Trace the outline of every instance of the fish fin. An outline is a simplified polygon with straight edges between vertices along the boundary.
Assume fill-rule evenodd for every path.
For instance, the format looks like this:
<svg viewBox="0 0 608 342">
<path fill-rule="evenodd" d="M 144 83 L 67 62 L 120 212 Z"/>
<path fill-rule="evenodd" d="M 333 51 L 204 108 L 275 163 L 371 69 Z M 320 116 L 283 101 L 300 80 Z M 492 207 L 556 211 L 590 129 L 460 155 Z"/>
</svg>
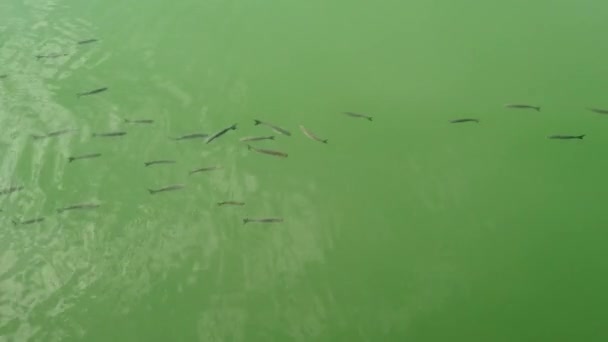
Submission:
<svg viewBox="0 0 608 342">
<path fill-rule="evenodd" d="M 582 139 L 581 140 L 587 135 L 584 134 L 579 136 L 578 135 L 578 139 Z"/>
<path fill-rule="evenodd" d="M 254 125 L 259 125 L 263 123 L 259 120 L 255 119 L 254 119 Z"/>
</svg>

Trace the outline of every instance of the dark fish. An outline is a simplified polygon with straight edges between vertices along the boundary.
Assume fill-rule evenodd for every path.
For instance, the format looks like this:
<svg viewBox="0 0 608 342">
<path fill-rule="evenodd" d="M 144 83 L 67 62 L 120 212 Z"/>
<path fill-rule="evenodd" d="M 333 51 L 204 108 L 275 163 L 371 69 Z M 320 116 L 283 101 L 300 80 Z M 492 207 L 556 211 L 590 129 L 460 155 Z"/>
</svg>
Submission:
<svg viewBox="0 0 608 342">
<path fill-rule="evenodd" d="M 65 129 L 63 130 L 62 130 L 51 132 L 45 135 L 33 135 L 31 136 L 35 138 L 33 139 L 41 139 L 45 138 L 54 137 L 66 134 L 72 132 L 76 131 L 76 129 Z"/>
<path fill-rule="evenodd" d="M 188 173 L 191 175 L 195 173 L 209 171 L 216 170 L 222 168 L 219 166 L 213 166 L 211 167 L 206 167 L 193 170 Z"/>
<path fill-rule="evenodd" d="M 15 192 L 22 190 L 24 187 L 22 186 L 18 186 L 20 187 L 11 187 L 0 190 L 0 195 L 7 195 L 12 193 Z"/>
<path fill-rule="evenodd" d="M 244 142 L 254 141 L 269 140 L 273 140 L 276 138 L 273 136 L 255 136 L 251 137 L 244 137 L 239 140 L 239 141 Z"/>
<path fill-rule="evenodd" d="M 108 87 L 103 87 L 101 88 L 95 89 L 90 91 L 79 93 L 78 92 L 77 97 L 93 95 L 98 94 L 104 92 L 108 90 Z"/>
<path fill-rule="evenodd" d="M 94 132 L 93 137 L 110 137 L 123 136 L 127 134 L 126 132 L 110 132 L 106 133 L 95 133 Z"/>
<path fill-rule="evenodd" d="M 125 119 L 124 121 L 125 123 L 142 124 L 150 124 L 154 123 L 154 120 L 147 119 L 133 120 Z"/>
<path fill-rule="evenodd" d="M 246 224 L 250 222 L 261 223 L 276 223 L 283 222 L 283 219 L 281 218 L 259 218 L 255 219 L 251 218 L 244 218 L 243 221 L 244 224 Z"/>
<path fill-rule="evenodd" d="M 225 128 L 208 138 L 206 142 L 207 144 L 223 135 L 229 131 L 232 130 L 236 130 L 237 128 L 237 124 L 232 125 L 232 126 Z"/>
<path fill-rule="evenodd" d="M 13 223 L 16 225 L 27 225 L 35 223 L 38 223 L 43 221 L 46 219 L 43 217 L 40 218 L 32 219 L 20 222 L 15 220 L 13 220 Z"/>
<path fill-rule="evenodd" d="M 450 120 L 450 123 L 461 123 L 472 122 L 479 123 L 480 121 L 479 119 L 469 118 L 465 118 L 461 119 L 458 119 Z"/>
<path fill-rule="evenodd" d="M 254 125 L 263 125 L 267 126 L 271 128 L 275 131 L 279 133 L 283 134 L 287 136 L 291 136 L 291 133 L 288 131 L 275 125 L 265 122 L 255 119 L 254 120 Z"/>
<path fill-rule="evenodd" d="M 372 117 L 364 114 L 355 113 L 351 112 L 343 112 L 343 114 L 344 114 L 351 117 L 358 118 L 364 118 L 370 121 L 372 121 Z"/>
<path fill-rule="evenodd" d="M 65 211 L 83 209 L 92 209 L 97 208 L 101 205 L 100 204 L 94 203 L 81 203 L 83 204 L 78 204 L 62 208 L 58 209 L 57 210 L 58 213 L 61 213 Z"/>
<path fill-rule="evenodd" d="M 2 74 L 1 76 L 0 74 L 0 79 L 4 79 L 8 77 L 8 75 L 6 74 Z"/>
<path fill-rule="evenodd" d="M 146 167 L 149 166 L 159 164 L 173 164 L 177 162 L 173 160 L 155 160 L 157 161 L 152 161 L 146 162 L 144 163 Z"/>
<path fill-rule="evenodd" d="M 218 204 L 218 206 L 230 205 L 241 206 L 245 205 L 245 202 L 233 201 L 225 201 L 223 202 L 216 203 Z"/>
<path fill-rule="evenodd" d="M 596 113 L 601 114 L 608 114 L 608 110 L 595 108 L 586 108 L 589 110 Z"/>
<path fill-rule="evenodd" d="M 585 134 L 581 135 L 554 135 L 547 137 L 550 139 L 559 139 L 563 140 L 578 139 L 582 140 L 585 136 Z"/>
<path fill-rule="evenodd" d="M 91 43 L 96 42 L 99 40 L 97 39 L 86 39 L 88 40 L 84 40 L 77 42 L 77 44 L 82 45 Z"/>
<path fill-rule="evenodd" d="M 210 135 L 206 134 L 199 133 L 195 133 L 193 134 L 186 135 L 176 138 L 170 138 L 173 140 L 181 140 L 199 138 L 206 138 Z"/>
<path fill-rule="evenodd" d="M 506 108 L 521 109 L 533 109 L 540 112 L 541 108 L 542 107 L 529 105 L 521 104 L 506 104 L 505 106 Z"/>
<path fill-rule="evenodd" d="M 101 153 L 92 153 L 94 154 L 89 154 L 78 156 L 72 156 L 68 158 L 70 163 L 76 160 L 87 159 L 96 158 L 101 156 Z"/>
<path fill-rule="evenodd" d="M 41 55 L 37 55 L 36 57 L 37 59 L 48 58 L 55 58 L 67 56 L 69 55 L 67 53 L 61 54 L 57 53 L 55 54 Z"/>
<path fill-rule="evenodd" d="M 151 193 L 149 194 L 157 194 L 155 193 L 170 191 L 182 189 L 186 186 L 182 184 L 176 184 L 174 185 L 167 186 L 159 189 L 149 189 L 147 190 Z"/>
<path fill-rule="evenodd" d="M 283 152 L 265 149 L 257 148 L 250 146 L 252 145 L 247 145 L 249 150 L 252 150 L 256 152 L 266 154 L 284 158 L 288 157 L 288 154 Z"/>
<path fill-rule="evenodd" d="M 327 144 L 328 143 L 328 139 L 324 139 L 320 138 L 301 125 L 299 125 L 300 128 L 303 133 L 308 137 L 313 140 Z"/>
</svg>

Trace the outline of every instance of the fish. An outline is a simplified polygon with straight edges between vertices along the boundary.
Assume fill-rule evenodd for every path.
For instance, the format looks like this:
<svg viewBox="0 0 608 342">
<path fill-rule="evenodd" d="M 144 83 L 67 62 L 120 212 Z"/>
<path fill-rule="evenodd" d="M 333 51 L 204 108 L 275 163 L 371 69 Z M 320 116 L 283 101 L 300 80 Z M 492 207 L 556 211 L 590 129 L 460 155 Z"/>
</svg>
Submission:
<svg viewBox="0 0 608 342">
<path fill-rule="evenodd" d="M 41 218 L 29 219 L 31 220 L 22 221 L 20 222 L 16 220 L 12 220 L 12 221 L 14 224 L 15 225 L 27 225 L 44 221 L 46 219 L 43 217 L 39 217 Z"/>
<path fill-rule="evenodd" d="M 91 43 L 96 42 L 99 40 L 97 39 L 88 39 L 86 40 L 78 41 L 77 43 L 78 45 L 82 45 Z"/>
<path fill-rule="evenodd" d="M 95 133 L 94 132 L 93 137 L 112 137 L 123 136 L 127 134 L 128 133 L 124 132 L 120 131 L 122 132 L 117 132 L 99 133 Z"/>
<path fill-rule="evenodd" d="M 241 206 L 245 205 L 245 202 L 233 201 L 224 201 L 222 202 L 218 202 L 217 205 L 220 206 L 230 205 Z"/>
<path fill-rule="evenodd" d="M 101 87 L 103 88 L 99 88 L 92 90 L 84 92 L 78 93 L 77 96 L 79 98 L 83 96 L 86 96 L 98 94 L 106 91 L 110 88 L 106 87 Z"/>
<path fill-rule="evenodd" d="M 541 108 L 540 106 L 535 106 L 523 104 L 506 104 L 505 106 L 506 108 L 521 109 L 535 109 L 535 110 L 540 112 Z"/>
<path fill-rule="evenodd" d="M 87 159 L 96 158 L 101 156 L 101 153 L 92 153 L 94 154 L 89 154 L 77 156 L 72 156 L 68 158 L 69 162 L 72 162 L 76 160 Z"/>
<path fill-rule="evenodd" d="M 601 114 L 608 114 L 608 110 L 595 108 L 586 108 L 589 110 L 596 113 Z"/>
<path fill-rule="evenodd" d="M 97 203 L 80 203 L 82 204 L 77 204 L 62 208 L 56 210 L 59 214 L 60 213 L 71 210 L 86 209 L 92 209 L 97 208 L 101 205 Z"/>
<path fill-rule="evenodd" d="M 191 175 L 195 173 L 209 171 L 217 170 L 222 168 L 219 166 L 212 166 L 210 167 L 206 167 L 193 170 L 188 173 Z"/>
<path fill-rule="evenodd" d="M 195 134 L 190 134 L 186 135 L 176 138 L 170 138 L 173 140 L 181 140 L 199 138 L 206 138 L 210 135 L 206 134 L 198 133 L 193 133 Z"/>
<path fill-rule="evenodd" d="M 244 137 L 240 139 L 239 140 L 239 141 L 244 142 L 254 141 L 269 140 L 275 140 L 275 137 L 273 136 L 252 136 L 250 137 Z"/>
<path fill-rule="evenodd" d="M 288 131 L 275 125 L 265 122 L 255 119 L 254 120 L 254 125 L 264 125 L 269 127 L 274 130 L 274 131 L 282 134 L 287 136 L 291 136 L 291 133 Z"/>
<path fill-rule="evenodd" d="M 469 118 L 465 118 L 461 119 L 458 119 L 450 120 L 450 123 L 461 123 L 472 122 L 479 123 L 480 121 L 479 119 Z"/>
<path fill-rule="evenodd" d="M 582 140 L 585 136 L 585 134 L 581 135 L 554 135 L 547 137 L 550 139 L 571 140 L 569 139 L 578 139 Z"/>
<path fill-rule="evenodd" d="M 185 185 L 181 184 L 174 184 L 176 185 L 171 185 L 163 187 L 164 188 L 154 189 L 148 189 L 151 195 L 161 192 L 172 191 L 181 189 L 185 187 Z"/>
<path fill-rule="evenodd" d="M 301 125 L 299 125 L 300 128 L 303 133 L 308 137 L 313 140 L 327 144 L 328 143 L 328 139 L 324 139 L 320 138 Z"/>
<path fill-rule="evenodd" d="M 235 124 L 231 126 L 223 129 L 220 131 L 216 133 L 207 139 L 206 144 L 207 144 L 223 135 L 229 131 L 232 130 L 236 130 L 237 128 L 237 124 Z"/>
<path fill-rule="evenodd" d="M 0 79 L 4 79 L 8 77 L 8 75 L 6 74 L 1 74 L 0 77 Z"/>
<path fill-rule="evenodd" d="M 152 161 L 146 162 L 144 163 L 146 167 L 153 165 L 160 164 L 173 164 L 177 162 L 173 160 L 154 160 L 156 161 Z"/>
<path fill-rule="evenodd" d="M 284 158 L 288 157 L 288 154 L 283 152 L 265 149 L 257 148 L 250 146 L 252 145 L 247 145 L 249 150 L 252 150 L 256 152 L 266 154 Z"/>
<path fill-rule="evenodd" d="M 47 58 L 55 58 L 67 56 L 69 55 L 66 53 L 61 54 L 59 53 L 54 53 L 56 54 L 40 55 L 34 56 L 38 59 Z"/>
<path fill-rule="evenodd" d="M 154 123 L 154 120 L 148 119 L 142 119 L 134 120 L 124 119 L 125 124 L 126 123 L 139 124 L 150 124 Z"/>
<path fill-rule="evenodd" d="M 243 224 L 246 224 L 250 222 L 259 223 L 277 223 L 285 221 L 282 219 L 284 218 L 244 218 L 243 220 Z"/>
<path fill-rule="evenodd" d="M 370 121 L 374 121 L 371 119 L 373 119 L 372 117 L 364 114 L 349 112 L 343 112 L 343 114 L 344 114 L 351 117 L 358 118 L 364 118 Z"/>
<path fill-rule="evenodd" d="M 66 134 L 72 132 L 76 131 L 76 129 L 63 129 L 65 130 L 60 130 L 48 133 L 49 134 L 43 135 L 33 135 L 31 136 L 35 139 L 41 139 L 50 137 L 54 137 Z"/>
<path fill-rule="evenodd" d="M 15 192 L 23 190 L 24 187 L 22 186 L 19 186 L 15 187 L 11 187 L 0 190 L 0 195 L 7 195 L 12 193 Z"/>
</svg>

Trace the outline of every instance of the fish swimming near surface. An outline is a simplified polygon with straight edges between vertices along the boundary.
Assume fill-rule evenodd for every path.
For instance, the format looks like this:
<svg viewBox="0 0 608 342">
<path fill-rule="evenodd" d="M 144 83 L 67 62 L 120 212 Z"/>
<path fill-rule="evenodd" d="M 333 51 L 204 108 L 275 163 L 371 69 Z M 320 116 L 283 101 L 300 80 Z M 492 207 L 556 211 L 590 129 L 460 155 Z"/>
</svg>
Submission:
<svg viewBox="0 0 608 342">
<path fill-rule="evenodd" d="M 89 209 L 93 209 L 97 208 L 101 205 L 97 203 L 80 203 L 82 204 L 77 204 L 62 208 L 56 210 L 59 214 L 60 213 L 67 211 L 74 210 Z"/>
<path fill-rule="evenodd" d="M 596 113 L 601 114 L 608 114 L 608 110 L 604 109 L 592 108 L 586 108 L 589 110 Z"/>
<path fill-rule="evenodd" d="M 364 114 L 349 112 L 343 112 L 343 114 L 354 118 L 364 118 L 370 121 L 373 121 L 373 118 L 370 116 Z"/>
<path fill-rule="evenodd" d="M 77 43 L 78 45 L 82 45 L 91 43 L 96 42 L 99 40 L 97 39 L 88 39 L 86 40 L 78 41 Z"/>
<path fill-rule="evenodd" d="M 98 94 L 106 91 L 110 89 L 107 87 L 101 87 L 103 88 L 99 88 L 92 90 L 84 92 L 78 93 L 77 96 L 79 98 L 83 96 L 88 96 Z"/>
<path fill-rule="evenodd" d="M 122 131 L 121 132 L 117 132 L 99 133 L 93 133 L 92 137 L 112 137 L 123 136 L 127 134 L 126 132 Z"/>
<path fill-rule="evenodd" d="M 174 160 L 154 160 L 156 161 L 152 161 L 146 162 L 144 163 L 146 167 L 153 165 L 164 164 L 173 164 L 177 162 Z"/>
<path fill-rule="evenodd" d="M 148 190 L 151 195 L 162 192 L 172 191 L 182 189 L 186 186 L 183 184 L 174 184 L 176 185 L 171 185 L 163 187 L 164 188 L 154 189 L 148 189 Z"/>
<path fill-rule="evenodd" d="M 200 168 L 190 171 L 189 174 L 191 175 L 195 173 L 210 171 L 221 169 L 221 167 L 219 166 L 213 166 L 209 167 Z"/>
<path fill-rule="evenodd" d="M 540 112 L 541 108 L 540 106 L 535 106 L 523 104 L 507 104 L 506 103 L 505 108 L 520 109 L 533 109 Z"/>
<path fill-rule="evenodd" d="M 245 202 L 235 201 L 224 201 L 222 202 L 218 202 L 217 205 L 220 206 L 232 205 L 235 206 L 241 206 L 245 205 Z"/>
<path fill-rule="evenodd" d="M 35 139 L 41 139 L 45 138 L 54 137 L 62 135 L 76 131 L 76 129 L 63 129 L 65 130 L 60 130 L 48 133 L 49 134 L 43 135 L 33 135 L 31 136 Z"/>
<path fill-rule="evenodd" d="M 275 140 L 275 137 L 273 136 L 252 136 L 250 137 L 244 137 L 240 139 L 239 140 L 239 141 L 244 142 L 258 141 L 265 140 Z"/>
<path fill-rule="evenodd" d="M 19 186 L 15 187 L 11 187 L 3 189 L 0 189 L 0 195 L 6 195 L 19 191 L 23 190 L 25 188 L 22 186 Z"/>
<path fill-rule="evenodd" d="M 273 150 L 258 148 L 256 148 L 250 145 L 247 145 L 249 150 L 252 150 L 259 153 L 266 154 L 270 155 L 284 158 L 288 157 L 288 154 L 283 152 Z"/>
<path fill-rule="evenodd" d="M 31 219 L 30 220 L 22 221 L 13 220 L 11 221 L 15 224 L 13 225 L 27 225 L 37 223 L 39 223 L 45 220 L 44 216 L 39 218 Z"/>
<path fill-rule="evenodd" d="M 245 218 L 243 219 L 243 223 L 246 224 L 251 222 L 256 223 L 277 223 L 285 221 L 282 219 L 284 218 L 280 218 L 274 217 L 276 218 Z"/>
<path fill-rule="evenodd" d="M 232 126 L 225 128 L 209 137 L 206 142 L 207 144 L 216 139 L 220 137 L 226 133 L 231 130 L 236 130 L 237 128 L 237 124 L 232 125 Z"/>
<path fill-rule="evenodd" d="M 479 119 L 469 118 L 464 118 L 462 119 L 457 119 L 451 120 L 448 122 L 453 123 L 463 123 L 472 122 L 479 123 L 480 121 Z"/>
<path fill-rule="evenodd" d="M 274 130 L 274 131 L 282 134 L 287 136 L 291 136 L 291 133 L 285 129 L 284 129 L 273 124 L 272 124 L 255 119 L 254 120 L 254 125 L 263 125 L 269 127 Z"/>
<path fill-rule="evenodd" d="M 77 156 L 72 156 L 68 158 L 68 159 L 70 163 L 77 160 L 86 159 L 96 158 L 101 156 L 101 153 L 91 153 L 93 154 L 89 154 Z"/>
<path fill-rule="evenodd" d="M 324 139 L 320 138 L 304 127 L 305 126 L 300 125 L 299 126 L 301 130 L 306 136 L 312 140 L 313 140 L 327 144 L 328 143 L 328 139 Z"/>
<path fill-rule="evenodd" d="M 52 58 L 56 58 L 68 56 L 68 54 L 66 53 L 54 53 L 56 54 L 41 55 L 37 55 L 36 57 L 37 59 Z"/>
<path fill-rule="evenodd" d="M 582 140 L 586 135 L 584 134 L 582 135 L 552 135 L 547 138 L 552 139 L 556 139 L 565 140 L 578 139 Z"/>
<path fill-rule="evenodd" d="M 190 134 L 175 138 L 170 138 L 173 140 L 182 140 L 200 138 L 206 138 L 210 135 L 206 134 L 200 133 L 193 133 L 195 134 Z"/>
<path fill-rule="evenodd" d="M 124 119 L 125 124 L 126 123 L 133 124 L 150 124 L 154 123 L 154 120 L 148 119 L 142 119 L 134 120 Z"/>
</svg>

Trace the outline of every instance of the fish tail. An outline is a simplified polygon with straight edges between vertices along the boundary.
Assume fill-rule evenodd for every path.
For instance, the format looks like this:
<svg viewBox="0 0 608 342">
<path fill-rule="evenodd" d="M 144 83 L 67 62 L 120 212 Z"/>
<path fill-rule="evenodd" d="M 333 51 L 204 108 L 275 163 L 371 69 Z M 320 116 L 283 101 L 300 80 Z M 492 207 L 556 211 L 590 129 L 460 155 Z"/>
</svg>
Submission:
<svg viewBox="0 0 608 342">
<path fill-rule="evenodd" d="M 145 164 L 145 167 L 147 167 L 152 163 L 147 162 L 143 163 Z"/>
<path fill-rule="evenodd" d="M 72 162 L 77 159 L 74 157 L 70 157 L 68 159 L 70 164 Z"/>
<path fill-rule="evenodd" d="M 322 140 L 320 141 L 326 144 L 328 143 L 328 139 L 323 139 L 325 140 Z"/>
<path fill-rule="evenodd" d="M 157 191 L 152 189 L 147 189 L 151 195 L 155 194 Z"/>
<path fill-rule="evenodd" d="M 230 129 L 235 130 L 237 129 L 237 124 L 235 124 L 231 126 Z"/>
<path fill-rule="evenodd" d="M 129 123 L 132 122 L 128 119 L 124 119 L 124 123 Z"/>
<path fill-rule="evenodd" d="M 97 133 L 92 133 L 94 134 L 91 136 L 96 137 L 99 135 Z"/>
<path fill-rule="evenodd" d="M 248 224 L 246 223 L 250 222 L 250 219 L 245 218 L 244 220 L 243 218 L 243 224 Z"/>
<path fill-rule="evenodd" d="M 254 119 L 254 125 L 260 125 L 262 122 L 260 120 Z"/>
<path fill-rule="evenodd" d="M 368 117 L 369 122 L 370 121 L 374 121 L 372 119 L 372 117 Z"/>
<path fill-rule="evenodd" d="M 585 136 L 585 134 L 578 136 L 577 138 L 582 140 Z"/>
<path fill-rule="evenodd" d="M 252 150 L 254 148 L 249 144 L 247 144 L 248 150 Z"/>
<path fill-rule="evenodd" d="M 539 113 L 541 111 L 541 107 L 535 107 L 535 108 Z"/>
<path fill-rule="evenodd" d="M 268 139 L 275 140 L 275 136 L 270 136 L 270 138 Z"/>
<path fill-rule="evenodd" d="M 12 221 L 14 225 L 18 225 L 18 222 L 16 220 L 12 220 Z"/>
<path fill-rule="evenodd" d="M 65 209 L 57 209 L 57 213 L 62 213 L 64 210 Z"/>
</svg>

